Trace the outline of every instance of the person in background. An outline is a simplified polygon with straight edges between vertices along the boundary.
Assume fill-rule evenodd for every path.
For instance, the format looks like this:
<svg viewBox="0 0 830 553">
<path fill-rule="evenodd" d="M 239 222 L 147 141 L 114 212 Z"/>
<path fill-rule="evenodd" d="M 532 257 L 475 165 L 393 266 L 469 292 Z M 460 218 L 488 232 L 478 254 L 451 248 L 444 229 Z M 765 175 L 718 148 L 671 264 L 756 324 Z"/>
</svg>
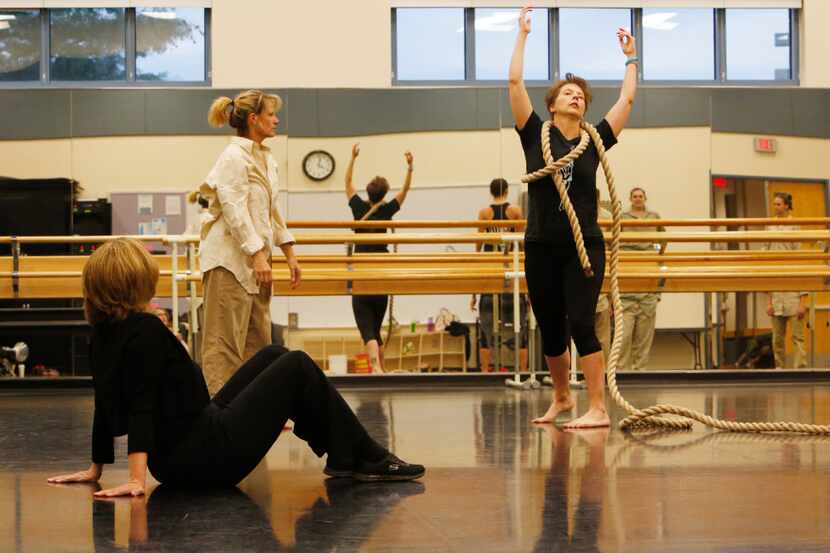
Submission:
<svg viewBox="0 0 830 553">
<path fill-rule="evenodd" d="M 355 221 L 389 221 L 400 209 L 407 197 L 412 181 L 414 157 L 408 150 L 404 154 L 407 170 L 402 189 L 388 202 L 383 201 L 390 188 L 386 178 L 379 176 L 374 177 L 366 186 L 368 201 L 361 199 L 353 182 L 354 165 L 360 153 L 360 144 L 354 144 L 345 177 L 345 192 Z M 389 295 L 352 295 L 353 312 L 356 323 L 370 359 L 372 371 L 384 372 L 383 345 L 381 329 L 389 302 Z M 354 253 L 388 253 L 387 244 L 357 244 L 354 249 Z M 374 233 L 385 233 L 387 229 L 355 229 L 357 234 Z"/>
<path fill-rule="evenodd" d="M 620 358 L 619 369 L 624 370 L 642 371 L 647 367 L 655 331 L 657 308 L 660 298 L 660 293 L 627 293 L 621 294 L 624 328 Z M 648 210 L 646 205 L 647 197 L 644 188 L 636 187 L 630 191 L 630 209 L 622 213 L 621 220 L 660 220 L 660 215 L 656 212 Z M 635 242 L 621 245 L 621 249 L 633 251 L 654 251 L 655 243 Z M 666 231 L 662 226 L 639 226 L 635 227 L 625 227 L 625 232 L 645 232 Z"/>
<path fill-rule="evenodd" d="M 482 294 L 479 300 L 476 294 L 472 295 L 470 310 L 479 312 L 479 355 L 481 371 L 488 372 L 492 371 L 491 360 L 491 350 L 494 345 L 494 313 L 493 302 L 494 296 L 499 302 L 500 321 L 513 322 L 513 293 L 499 294 Z M 499 220 L 520 220 L 524 217 L 521 208 L 510 204 L 508 200 L 509 184 L 504 178 L 496 178 L 491 181 L 490 186 L 491 203 L 478 211 L 478 219 L 486 221 Z M 519 361 L 521 371 L 526 372 L 528 360 L 526 316 L 527 318 L 526 299 L 522 294 L 520 308 L 520 319 L 521 323 Z M 475 251 L 496 252 L 506 253 L 508 244 L 477 243 Z M 493 226 L 484 228 L 484 232 L 516 232 L 515 227 L 503 227 Z M 506 341 L 511 341 L 515 339 L 514 333 L 510 333 Z"/>
<path fill-rule="evenodd" d="M 794 368 L 806 368 L 806 357 L 804 333 L 804 320 L 807 313 L 807 301 L 809 297 L 807 292 L 770 292 L 768 296 L 767 314 L 771 317 L 773 332 L 773 349 L 776 369 L 783 369 L 786 365 L 786 342 L 787 326 L 791 327 L 794 355 Z M 792 195 L 786 192 L 775 192 L 773 200 L 774 217 L 782 219 L 791 219 L 793 206 Z M 799 248 L 799 242 L 770 242 L 763 247 L 767 250 L 777 251 L 795 250 Z M 781 225 L 769 225 L 766 230 L 785 232 L 799 230 L 798 225 L 786 224 L 782 221 Z"/>
<path fill-rule="evenodd" d="M 214 216 L 210 212 L 208 199 L 200 194 L 199 191 L 193 191 L 187 195 L 187 202 L 198 206 L 198 220 L 188 225 L 185 234 L 192 235 L 199 235 L 201 231 L 202 226 L 209 223 L 214 220 Z"/>
<path fill-rule="evenodd" d="M 174 335 L 181 343 L 187 352 L 190 353 L 189 347 L 186 341 L 182 335 L 178 330 L 173 328 L 173 322 L 172 310 L 154 305 L 153 310 L 154 313 Z"/>
<path fill-rule="evenodd" d="M 612 309 L 611 308 L 610 297 L 608 293 L 601 293 L 598 299 L 595 315 L 595 329 L 597 337 L 601 345 L 604 356 L 607 362 L 610 354 Z M 611 220 L 613 217 L 611 213 L 599 204 L 599 189 L 597 188 L 598 220 Z"/>
</svg>

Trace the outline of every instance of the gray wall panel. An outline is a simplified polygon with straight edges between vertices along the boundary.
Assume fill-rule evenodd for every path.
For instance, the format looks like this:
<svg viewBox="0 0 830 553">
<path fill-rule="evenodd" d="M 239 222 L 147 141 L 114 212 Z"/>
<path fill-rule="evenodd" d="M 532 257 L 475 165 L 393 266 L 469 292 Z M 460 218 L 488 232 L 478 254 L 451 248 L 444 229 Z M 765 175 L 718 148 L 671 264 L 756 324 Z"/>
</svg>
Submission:
<svg viewBox="0 0 830 553">
<path fill-rule="evenodd" d="M 501 99 L 502 94 L 506 95 L 506 90 L 498 88 L 477 89 L 476 122 L 476 128 L 482 130 L 488 130 L 499 129 L 501 125 L 501 121 L 503 117 L 510 117 L 510 113 L 503 114 L 499 112 Z"/>
<path fill-rule="evenodd" d="M 130 135 L 139 135 L 146 134 L 146 113 L 145 96 L 147 91 L 141 90 L 78 90 L 72 92 L 72 109 L 71 113 L 73 136 L 84 137 Z"/>
<path fill-rule="evenodd" d="M 71 128 L 70 113 L 71 92 L 64 90 L 8 90 L 0 93 L 0 105 L 2 105 L 0 120 L 0 140 L 21 140 L 67 138 L 72 136 Z"/>
<path fill-rule="evenodd" d="M 724 90 L 712 90 L 712 131 L 717 132 L 731 132 L 736 133 L 793 135 L 795 131 L 792 105 L 794 90 L 729 89 Z"/>
<path fill-rule="evenodd" d="M 314 137 L 320 135 L 318 108 L 318 94 L 316 90 L 308 89 L 293 89 L 285 91 L 282 97 L 284 101 L 284 107 L 279 116 L 281 120 L 279 134 L 283 134 L 301 137 Z"/>
<path fill-rule="evenodd" d="M 281 113 L 280 134 L 305 137 L 326 136 L 335 137 L 406 132 L 472 130 L 510 128 L 513 124 L 507 90 L 504 86 L 475 88 L 351 89 L 291 89 L 278 91 L 287 105 Z M 50 139 L 55 138 L 129 135 L 178 135 L 227 134 L 229 129 L 211 129 L 206 121 L 207 111 L 214 98 L 221 95 L 234 96 L 239 90 L 199 89 L 89 89 L 71 90 L 45 89 L 35 90 L 9 89 L 0 91 L 3 115 L 0 119 L 0 140 Z M 628 126 L 632 128 L 712 125 L 712 131 L 830 138 L 830 89 L 798 89 L 641 87 Z M 619 87 L 596 87 L 588 118 L 593 123 L 602 118 L 618 97 Z M 529 91 L 534 108 L 541 117 L 546 118 L 544 96 L 548 87 L 531 87 Z"/>
<path fill-rule="evenodd" d="M 795 134 L 799 136 L 823 138 L 830 138 L 830 90 L 820 90 L 816 89 L 799 91 L 792 95 L 792 103 Z"/>
<path fill-rule="evenodd" d="M 647 88 L 641 90 L 635 103 L 636 107 L 640 102 L 640 95 L 642 95 L 642 103 L 644 110 L 644 120 L 642 126 L 649 127 L 696 126 L 709 126 L 711 122 L 711 95 L 710 90 L 706 89 Z"/>
<path fill-rule="evenodd" d="M 593 88 L 592 93 L 593 97 L 592 102 L 586 115 L 586 119 L 591 123 L 596 124 L 604 118 L 607 113 L 619 98 L 620 93 L 619 88 Z M 643 127 L 644 117 L 643 97 L 638 96 L 636 100 L 627 124 L 630 127 Z"/>
<path fill-rule="evenodd" d="M 392 132 L 417 132 L 429 129 L 428 116 L 429 98 L 416 90 L 402 90 L 390 98 L 393 103 L 385 108 L 383 117 L 378 116 L 376 123 L 379 127 L 388 129 Z"/>
<path fill-rule="evenodd" d="M 399 115 L 396 108 L 400 104 L 383 91 L 375 90 L 322 90 L 318 92 L 319 130 L 321 136 L 338 137 L 390 132 L 400 132 Z"/>
<path fill-rule="evenodd" d="M 461 90 L 455 89 L 440 89 L 431 91 L 424 99 L 426 100 L 422 105 L 427 117 L 426 122 L 427 128 L 418 130 L 452 131 L 461 130 L 477 130 L 477 94 L 475 89 L 466 88 Z"/>
<path fill-rule="evenodd" d="M 145 92 L 146 98 L 146 133 L 152 135 L 172 135 L 183 134 L 183 130 L 191 131 L 195 134 L 228 134 L 228 128 L 216 129 L 208 124 L 207 117 L 210 106 L 215 98 L 223 94 L 210 90 L 149 90 Z"/>
</svg>

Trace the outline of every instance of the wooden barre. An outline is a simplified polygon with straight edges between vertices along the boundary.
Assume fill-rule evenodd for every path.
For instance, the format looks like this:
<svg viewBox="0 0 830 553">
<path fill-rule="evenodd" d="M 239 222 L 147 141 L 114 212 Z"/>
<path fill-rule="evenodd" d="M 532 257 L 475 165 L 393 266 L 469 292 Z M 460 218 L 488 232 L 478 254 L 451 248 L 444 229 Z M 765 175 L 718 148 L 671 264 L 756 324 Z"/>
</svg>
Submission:
<svg viewBox="0 0 830 553">
<path fill-rule="evenodd" d="M 524 228 L 527 220 L 523 220 L 459 221 L 435 221 L 431 220 L 385 221 L 290 221 L 286 223 L 289 228 L 306 229 L 343 229 L 358 228 L 362 229 L 407 228 L 468 228 L 511 227 Z M 830 217 L 811 217 L 807 218 L 789 218 L 784 221 L 779 218 L 745 218 L 723 219 L 712 218 L 704 219 L 660 219 L 638 220 L 628 219 L 620 221 L 623 227 L 649 227 L 662 226 L 666 227 L 763 226 L 786 224 L 791 225 L 813 225 L 830 226 Z M 601 219 L 598 224 L 609 227 L 612 225 L 612 220 Z"/>
<path fill-rule="evenodd" d="M 353 271 L 341 269 L 314 269 L 306 271 L 303 276 L 303 280 L 341 280 L 345 281 L 376 280 L 446 279 L 451 280 L 483 278 L 481 279 L 507 279 L 506 271 L 481 271 L 476 269 L 466 270 L 453 269 L 439 270 L 431 268 L 421 269 L 380 269 Z M 648 269 L 628 271 L 621 271 L 620 278 L 688 279 L 707 278 L 794 278 L 808 277 L 830 278 L 830 268 L 818 268 L 812 265 L 799 268 L 786 270 L 774 269 L 761 270 L 757 267 L 750 267 L 743 271 L 730 267 L 720 271 L 708 268 L 695 271 L 672 269 Z M 289 281 L 291 276 L 286 270 L 278 269 L 273 271 L 274 280 Z M 195 272 L 181 279 L 187 281 L 201 281 L 202 277 L 201 273 Z"/>
<path fill-rule="evenodd" d="M 641 232 L 621 233 L 620 240 L 625 243 L 648 243 L 675 242 L 680 243 L 779 242 L 818 242 L 830 240 L 830 231 L 822 230 L 814 231 L 792 231 L 780 232 L 770 231 L 676 232 Z M 506 233 L 436 234 L 426 233 L 362 235 L 346 234 L 299 234 L 295 235 L 298 245 L 330 245 L 350 243 L 355 244 L 425 244 L 476 243 L 500 243 L 504 241 L 523 241 L 523 235 L 516 233 Z M 611 234 L 605 233 L 605 240 L 610 242 Z"/>
<path fill-rule="evenodd" d="M 818 261 L 830 261 L 830 254 L 817 250 L 813 251 L 807 250 L 776 251 L 756 250 L 732 251 L 668 252 L 660 254 L 649 251 L 620 251 L 620 259 L 629 262 L 657 262 L 669 264 L 675 262 L 708 262 L 713 261 L 736 262 L 752 260 L 787 261 L 813 260 Z M 340 255 L 300 255 L 297 260 L 301 263 L 314 263 L 318 264 L 335 263 L 361 264 L 368 263 L 416 263 L 421 262 L 440 263 L 513 263 L 512 255 L 480 253 L 455 254 L 447 253 L 401 254 L 389 253 L 387 254 L 357 254 L 352 256 Z M 275 255 L 271 260 L 282 263 L 283 257 Z M 524 258 L 524 253 L 520 251 L 519 258 L 521 262 Z M 610 252 L 606 252 L 606 257 L 610 257 Z"/>
<path fill-rule="evenodd" d="M 788 271 L 774 267 L 753 265 L 755 266 L 725 266 L 722 271 L 712 267 L 688 268 L 681 269 L 672 267 L 631 269 L 621 272 L 621 278 L 698 278 L 709 275 L 718 277 L 743 278 L 751 278 L 830 277 L 830 267 L 824 268 L 815 265 L 799 266 L 789 265 Z M 382 280 L 393 278 L 397 279 L 424 278 L 458 279 L 475 278 L 506 278 L 506 270 L 489 270 L 458 268 L 410 267 L 408 268 L 377 268 L 358 270 L 350 270 L 339 268 L 326 269 L 314 268 L 304 271 L 303 279 L 331 276 L 344 280 L 370 280 L 375 277 Z M 78 278 L 82 276 L 82 271 L 59 271 L 51 272 L 39 271 L 27 272 L 23 271 L 15 273 L 2 271 L 0 277 L 7 278 L 15 276 L 21 279 L 30 278 L 40 279 L 53 278 Z M 201 281 L 203 275 L 197 271 L 190 273 L 182 271 L 180 280 L 193 281 Z M 285 269 L 276 269 L 271 272 L 276 279 L 289 280 L 289 275 Z M 160 276 L 171 277 L 171 271 L 162 271 Z"/>
<path fill-rule="evenodd" d="M 384 229 L 388 228 L 397 229 L 430 229 L 453 228 L 476 228 L 480 229 L 493 227 L 522 228 L 526 227 L 526 220 L 482 220 L 460 221 L 416 220 L 376 221 L 371 220 L 367 221 L 288 221 L 286 224 L 288 228 L 297 229 Z"/>
<path fill-rule="evenodd" d="M 771 261 L 801 261 L 805 260 L 822 261 L 830 261 L 830 254 L 819 250 L 719 250 L 666 252 L 661 254 L 648 250 L 622 250 L 619 257 L 625 262 L 654 262 L 664 264 L 698 262 L 734 262 L 766 260 Z M 438 264 L 451 263 L 512 264 L 512 254 L 506 254 L 486 252 L 445 252 L 437 253 L 427 252 L 425 253 L 384 253 L 345 255 L 309 254 L 297 256 L 300 263 L 324 264 L 339 263 L 355 265 L 377 263 L 434 263 Z M 88 255 L 70 256 L 25 256 L 20 259 L 21 266 L 79 265 L 85 263 Z M 155 256 L 165 266 L 171 265 L 171 257 L 167 255 Z M 283 263 L 285 258 L 281 255 L 272 255 L 272 263 Z M 5 263 L 11 265 L 11 257 L 0 257 L 0 268 Z M 186 257 L 179 255 L 179 263 L 182 268 L 187 266 Z M 519 260 L 524 260 L 524 252 L 519 252 Z M 170 271 L 162 271 L 161 275 L 170 274 Z"/>
<path fill-rule="evenodd" d="M 754 266 L 761 262 L 767 262 L 769 266 L 784 265 L 790 266 L 795 262 L 815 261 L 814 267 L 830 260 L 830 254 L 818 251 L 764 251 L 746 250 L 742 252 L 686 252 L 659 254 L 647 251 L 634 251 L 622 252 L 620 259 L 623 265 L 659 264 L 668 267 L 692 264 L 718 265 L 728 263 L 730 267 L 744 267 L 748 264 Z M 300 264 L 307 266 L 346 266 L 361 267 L 369 265 L 385 265 L 400 266 L 415 265 L 419 268 L 423 267 L 452 265 L 484 267 L 488 266 L 506 268 L 512 267 L 512 256 L 487 253 L 443 254 L 359 254 L 354 256 L 336 255 L 307 255 L 298 257 Z M 79 276 L 88 256 L 28 256 L 22 258 L 17 276 L 41 277 L 60 276 Z M 10 270 L 12 258 L 0 256 L 0 277 L 11 277 L 16 275 Z M 171 262 L 170 256 L 155 256 L 162 267 L 169 267 Z M 186 260 L 179 258 L 180 274 L 186 274 L 188 270 Z M 281 256 L 273 256 L 272 261 L 277 267 L 285 261 Z M 171 276 L 172 270 L 164 268 L 160 271 L 160 276 Z M 519 253 L 519 263 L 523 262 L 525 254 Z"/>
<path fill-rule="evenodd" d="M 299 233 L 295 236 L 297 245 L 387 244 L 410 244 L 501 243 L 505 241 L 523 241 L 524 237 L 521 233 L 447 233 L 355 234 Z M 818 242 L 830 240 L 830 230 L 804 230 L 802 231 L 723 231 L 701 232 L 621 232 L 621 241 L 629 243 L 695 242 L 700 243 L 744 242 Z M 16 242 L 22 245 L 29 244 L 60 243 L 98 243 L 112 240 L 120 236 L 49 236 L 15 237 L 0 237 L 0 244 Z M 143 235 L 127 237 L 148 242 L 177 243 L 186 244 L 199 242 L 198 237 L 194 235 L 162 235 L 150 237 Z M 605 241 L 611 241 L 610 233 L 604 233 Z"/>
</svg>

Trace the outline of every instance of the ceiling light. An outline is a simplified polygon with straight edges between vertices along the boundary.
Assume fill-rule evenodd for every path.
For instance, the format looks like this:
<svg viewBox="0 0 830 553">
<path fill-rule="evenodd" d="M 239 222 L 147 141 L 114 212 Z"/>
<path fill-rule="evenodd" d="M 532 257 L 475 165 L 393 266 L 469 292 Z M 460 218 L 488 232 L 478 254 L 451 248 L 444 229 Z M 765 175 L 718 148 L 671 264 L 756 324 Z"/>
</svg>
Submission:
<svg viewBox="0 0 830 553">
<path fill-rule="evenodd" d="M 12 14 L 0 14 L 0 21 L 4 21 L 15 20 L 16 16 Z"/>
</svg>

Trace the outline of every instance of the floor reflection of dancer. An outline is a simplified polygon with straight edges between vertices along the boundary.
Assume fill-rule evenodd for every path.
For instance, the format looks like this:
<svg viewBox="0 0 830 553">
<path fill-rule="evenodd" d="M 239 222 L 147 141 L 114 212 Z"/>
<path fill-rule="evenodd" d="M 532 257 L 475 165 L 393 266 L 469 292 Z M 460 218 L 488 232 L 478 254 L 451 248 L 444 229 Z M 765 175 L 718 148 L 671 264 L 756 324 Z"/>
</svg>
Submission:
<svg viewBox="0 0 830 553">
<path fill-rule="evenodd" d="M 267 514 L 249 495 L 235 487 L 196 492 L 163 485 L 154 488 L 146 502 L 144 496 L 130 499 L 129 542 L 130 547 L 200 553 L 239 551 L 278 551 L 357 552 L 395 507 L 407 497 L 424 493 L 424 485 L 418 482 L 405 482 L 392 487 L 379 484 L 350 485 L 341 479 L 327 479 L 325 483 L 326 497 L 318 499 L 295 523 L 294 539 L 276 534 Z M 94 501 L 92 514 L 93 538 L 96 552 L 112 551 L 115 538 L 115 501 Z M 222 513 L 222 524 L 217 524 L 216 513 Z"/>
<path fill-rule="evenodd" d="M 389 189 L 389 184 L 386 178 L 379 176 L 374 177 L 366 186 L 368 201 L 362 199 L 358 194 L 353 182 L 354 165 L 360 152 L 359 144 L 353 144 L 352 153 L 345 177 L 345 191 L 354 219 L 358 221 L 388 221 L 400 210 L 408 194 L 411 185 L 413 172 L 413 155 L 408 151 L 403 154 L 408 167 L 402 189 L 388 202 L 383 201 Z M 352 295 L 352 304 L 355 320 L 370 359 L 373 371 L 384 372 L 383 345 L 381 330 L 389 299 L 388 295 Z M 388 253 L 388 247 L 384 244 L 357 244 L 354 249 L 354 253 Z M 385 233 L 387 229 L 356 229 L 355 233 Z"/>
<path fill-rule="evenodd" d="M 574 408 L 569 386 L 570 356 L 568 346 L 572 338 L 581 357 L 582 370 L 586 378 L 590 405 L 586 414 L 564 425 L 573 428 L 606 426 L 611 423 L 606 409 L 604 383 L 605 361 L 594 327 L 595 308 L 604 276 L 605 246 L 601 230 L 597 223 L 596 173 L 599 165 L 599 153 L 593 142 L 575 162 L 560 170 L 581 227 L 594 276 L 586 279 L 579 261 L 571 228 L 552 177 L 530 182 L 525 247 L 525 271 L 530 301 L 542 335 L 544 355 L 554 383 L 553 399 L 547 412 L 533 422 L 552 423 L 560 412 Z M 542 150 L 542 119 L 535 113 L 523 80 L 523 63 L 525 42 L 530 31 L 529 8 L 523 8 L 519 20 L 519 31 L 509 70 L 509 93 L 512 112 L 523 148 L 528 172 L 539 170 L 546 165 Z M 553 157 L 558 159 L 566 155 L 580 142 L 580 127 L 591 99 L 590 88 L 585 80 L 570 75 L 554 84 L 546 96 L 546 107 L 551 119 L 550 144 Z M 628 31 L 619 28 L 617 35 L 621 49 L 628 58 L 620 97 L 596 128 L 607 150 L 615 144 L 627 121 L 633 105 L 637 81 L 635 40 Z"/>
<path fill-rule="evenodd" d="M 598 552 L 598 535 L 606 487 L 605 447 L 609 433 L 608 428 L 598 428 L 581 432 L 576 436 L 550 426 L 548 431 L 553 445 L 551 470 L 546 482 L 541 534 L 534 549 L 535 552 L 560 551 Z M 575 438 L 584 443 L 589 451 L 587 465 L 579 469 L 582 473 L 580 479 L 570 465 L 572 442 Z M 577 507 L 573 517 L 573 529 L 569 532 L 569 505 Z M 575 490 L 569 483 L 571 478 L 577 479 L 580 487 Z M 570 501 L 569 493 L 578 493 L 577 501 Z"/>
</svg>

